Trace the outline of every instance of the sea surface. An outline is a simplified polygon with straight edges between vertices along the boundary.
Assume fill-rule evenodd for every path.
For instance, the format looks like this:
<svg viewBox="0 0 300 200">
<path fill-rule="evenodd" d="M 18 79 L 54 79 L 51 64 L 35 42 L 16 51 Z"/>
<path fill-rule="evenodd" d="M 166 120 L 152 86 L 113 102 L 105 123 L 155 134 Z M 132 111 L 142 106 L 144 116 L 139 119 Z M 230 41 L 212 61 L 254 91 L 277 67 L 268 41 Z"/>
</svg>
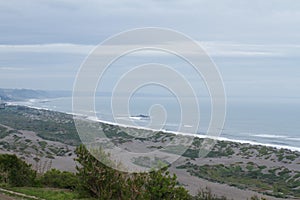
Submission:
<svg viewBox="0 0 300 200">
<path fill-rule="evenodd" d="M 220 136 L 220 138 L 244 142 L 265 144 L 271 146 L 288 148 L 300 151 L 300 99 L 296 98 L 248 98 L 244 97 L 240 98 L 227 98 L 227 105 L 226 120 Z M 111 103 L 111 98 L 107 96 L 96 97 L 95 104 L 95 109 L 98 119 L 103 121 L 114 122 L 122 117 L 125 124 L 128 119 L 132 120 L 137 126 L 146 127 L 149 122 L 145 119 L 134 118 L 133 116 L 144 115 L 151 115 L 150 109 L 153 104 L 158 104 L 165 108 L 166 121 L 161 124 L 163 130 L 178 131 L 180 126 L 194 126 L 193 124 L 181 124 L 181 110 L 177 100 L 172 97 L 137 97 L 129 101 L 130 115 L 123 113 L 112 114 Z M 37 100 L 33 99 L 25 102 L 14 102 L 17 104 L 69 113 L 73 113 L 71 96 L 65 98 L 61 98 L 42 100 Z M 199 114 L 200 118 L 200 122 L 197 134 L 205 135 L 210 121 L 211 104 L 209 98 L 201 97 L 198 101 L 200 110 Z M 196 112 L 194 108 L 187 107 L 189 113 Z M 90 112 L 92 117 L 94 112 L 92 109 Z M 120 97 L 120 103 L 125 101 Z"/>
</svg>

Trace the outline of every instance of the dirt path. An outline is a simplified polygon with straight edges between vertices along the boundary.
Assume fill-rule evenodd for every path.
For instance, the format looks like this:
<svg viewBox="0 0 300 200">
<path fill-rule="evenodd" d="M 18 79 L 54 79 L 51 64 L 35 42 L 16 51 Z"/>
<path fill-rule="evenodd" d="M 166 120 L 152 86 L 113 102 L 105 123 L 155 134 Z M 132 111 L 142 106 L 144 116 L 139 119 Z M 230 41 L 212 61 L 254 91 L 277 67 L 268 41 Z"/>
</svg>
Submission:
<svg viewBox="0 0 300 200">
<path fill-rule="evenodd" d="M 17 200 L 14 198 L 0 193 L 0 199 L 3 200 Z"/>
<path fill-rule="evenodd" d="M 0 124 L 0 126 L 1 126 L 7 129 L 9 131 L 14 129 L 10 127 L 2 124 Z"/>
<path fill-rule="evenodd" d="M 12 191 L 1 188 L 0 187 L 0 192 L 3 192 L 11 194 L 18 197 L 23 198 L 21 199 L 26 198 L 36 200 L 45 200 L 37 197 L 24 194 L 17 192 Z M 11 197 L 0 193 L 0 200 L 15 200 L 18 198 Z M 3 199 L 2 197 L 3 195 Z"/>
</svg>

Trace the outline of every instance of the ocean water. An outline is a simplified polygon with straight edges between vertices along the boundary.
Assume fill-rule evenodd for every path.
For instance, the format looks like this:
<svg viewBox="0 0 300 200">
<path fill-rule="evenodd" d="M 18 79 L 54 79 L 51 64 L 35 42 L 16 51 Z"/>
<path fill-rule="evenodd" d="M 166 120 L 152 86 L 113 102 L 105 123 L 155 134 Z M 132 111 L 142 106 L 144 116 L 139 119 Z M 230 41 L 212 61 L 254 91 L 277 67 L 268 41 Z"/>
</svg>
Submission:
<svg viewBox="0 0 300 200">
<path fill-rule="evenodd" d="M 260 143 L 275 146 L 290 147 L 293 149 L 300 149 L 300 99 L 296 98 L 244 98 L 227 98 L 227 107 L 226 120 L 220 137 L 232 140 L 242 141 L 252 143 Z M 166 115 L 166 122 L 159 124 L 164 130 L 177 131 L 180 125 L 185 126 L 191 126 L 191 124 L 181 124 L 181 111 L 177 100 L 171 97 L 137 97 L 129 101 L 129 110 L 131 116 L 140 115 L 151 115 L 149 108 L 155 104 L 159 104 L 164 107 Z M 17 104 L 47 109 L 69 113 L 73 113 L 72 106 L 72 97 L 62 98 L 43 100 L 32 100 L 25 102 L 18 102 Z M 111 122 L 116 122 L 116 118 L 123 119 L 125 125 L 127 120 L 131 118 L 126 113 L 118 113 L 113 116 L 111 106 L 111 98 L 105 97 L 97 97 L 95 101 L 95 109 L 98 119 Z M 210 98 L 199 98 L 200 118 L 199 128 L 197 132 L 199 134 L 205 135 L 211 118 L 210 111 Z M 133 122 L 138 126 L 146 127 L 150 123 L 146 120 L 133 119 Z M 188 110 L 189 114 L 196 111 L 192 108 Z M 124 99 L 120 98 L 120 103 L 124 103 Z M 92 115 L 94 111 L 89 111 Z M 189 102 L 187 100 L 183 102 Z"/>
</svg>

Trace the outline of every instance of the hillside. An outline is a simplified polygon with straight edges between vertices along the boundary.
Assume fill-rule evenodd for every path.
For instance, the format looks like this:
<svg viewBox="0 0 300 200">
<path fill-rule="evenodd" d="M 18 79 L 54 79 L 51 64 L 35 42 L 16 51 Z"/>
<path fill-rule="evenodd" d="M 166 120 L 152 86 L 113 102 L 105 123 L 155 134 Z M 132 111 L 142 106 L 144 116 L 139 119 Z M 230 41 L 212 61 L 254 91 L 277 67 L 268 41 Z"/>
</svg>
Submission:
<svg viewBox="0 0 300 200">
<path fill-rule="evenodd" d="M 203 158 L 199 156 L 199 151 L 204 140 L 200 138 L 195 138 L 190 146 L 176 162 L 171 163 L 170 159 L 178 154 L 178 145 L 167 149 L 162 148 L 166 142 L 170 141 L 175 136 L 170 133 L 154 132 L 131 128 L 126 128 L 99 122 L 86 121 L 83 117 L 82 122 L 101 127 L 99 131 L 111 140 L 116 147 L 132 152 L 150 152 L 156 149 L 159 153 L 156 160 L 152 160 L 146 156 L 138 156 L 127 159 L 129 166 L 144 167 L 152 166 L 159 162 L 169 164 L 170 171 L 177 174 L 179 182 L 189 190 L 191 194 L 196 194 L 198 190 L 208 187 L 216 194 L 235 199 L 245 199 L 254 195 L 265 195 L 269 200 L 282 198 L 289 199 L 295 199 L 300 198 L 300 152 L 257 145 L 243 144 L 226 141 L 217 141 L 213 149 Z M 75 147 L 81 143 L 75 127 L 72 115 L 44 110 L 33 109 L 21 106 L 9 106 L 5 109 L 0 110 L 0 153 L 14 153 L 42 171 L 50 168 L 75 171 L 74 154 Z M 91 143 L 91 146 L 102 144 L 104 140 L 98 135 Z M 133 135 L 144 135 L 149 134 L 148 138 L 133 137 Z M 113 152 L 115 148 L 110 148 L 109 151 Z"/>
<path fill-rule="evenodd" d="M 55 98 L 60 97 L 71 96 L 71 92 L 65 91 L 45 91 L 41 90 L 21 89 L 4 89 L 0 88 L 0 99 L 4 100 L 5 101 L 22 101 L 30 99 L 40 99 Z"/>
</svg>

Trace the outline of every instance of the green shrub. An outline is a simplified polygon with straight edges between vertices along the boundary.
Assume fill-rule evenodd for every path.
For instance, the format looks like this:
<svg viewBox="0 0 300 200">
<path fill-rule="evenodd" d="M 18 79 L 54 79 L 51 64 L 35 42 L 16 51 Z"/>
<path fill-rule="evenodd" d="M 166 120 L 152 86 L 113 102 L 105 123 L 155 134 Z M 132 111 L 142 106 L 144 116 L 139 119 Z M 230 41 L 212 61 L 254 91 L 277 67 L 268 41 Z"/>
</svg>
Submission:
<svg viewBox="0 0 300 200">
<path fill-rule="evenodd" d="M 48 171 L 40 178 L 40 183 L 45 186 L 57 188 L 71 189 L 75 189 L 78 184 L 78 180 L 77 176 L 73 173 L 64 171 L 63 172 L 56 169 L 52 169 Z"/>
<path fill-rule="evenodd" d="M 191 197 L 188 193 L 187 190 L 182 187 L 177 185 L 177 177 L 174 175 L 170 175 L 166 168 L 148 173 L 142 173 L 130 174 L 119 171 L 109 167 L 106 165 L 114 166 L 110 158 L 109 154 L 107 154 L 101 149 L 93 149 L 93 155 L 97 155 L 101 162 L 91 155 L 85 147 L 81 145 L 76 149 L 77 161 L 81 165 L 77 167 L 78 172 L 77 174 L 80 180 L 79 192 L 88 194 L 99 199 L 146 199 L 144 200 L 169 199 L 180 200 L 191 199 Z"/>
<path fill-rule="evenodd" d="M 36 177 L 36 173 L 35 171 L 31 169 L 31 165 L 29 165 L 25 162 L 16 156 L 16 155 L 3 154 L 1 155 L 0 156 L 0 182 L 9 184 L 11 186 L 30 186 L 34 185 L 35 177 Z"/>
</svg>

